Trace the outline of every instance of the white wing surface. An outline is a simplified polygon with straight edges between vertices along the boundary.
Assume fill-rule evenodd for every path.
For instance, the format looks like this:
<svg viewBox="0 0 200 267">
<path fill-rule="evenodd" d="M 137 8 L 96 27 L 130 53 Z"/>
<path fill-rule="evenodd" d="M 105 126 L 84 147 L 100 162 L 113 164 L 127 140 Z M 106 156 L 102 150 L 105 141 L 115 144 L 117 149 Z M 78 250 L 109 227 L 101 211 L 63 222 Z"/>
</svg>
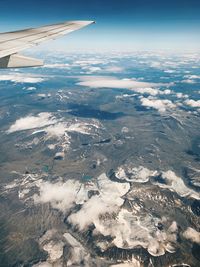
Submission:
<svg viewBox="0 0 200 267">
<path fill-rule="evenodd" d="M 79 29 L 88 25 L 94 23 L 94 21 L 67 21 L 67 22 L 36 28 L 27 29 L 18 31 L 4 33 L 0 33 L 0 68 L 27 67 L 44 65 L 42 61 L 37 59 L 26 57 L 17 53 L 25 49 L 30 48 L 41 43 L 45 41 L 52 40 L 69 33 Z"/>
</svg>

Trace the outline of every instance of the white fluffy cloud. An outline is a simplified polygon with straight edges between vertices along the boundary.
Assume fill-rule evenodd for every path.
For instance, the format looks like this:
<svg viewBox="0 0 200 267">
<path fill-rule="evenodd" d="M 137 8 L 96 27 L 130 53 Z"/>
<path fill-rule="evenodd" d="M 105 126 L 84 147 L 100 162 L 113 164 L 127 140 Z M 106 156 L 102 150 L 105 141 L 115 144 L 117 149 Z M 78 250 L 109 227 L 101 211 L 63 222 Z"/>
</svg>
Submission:
<svg viewBox="0 0 200 267">
<path fill-rule="evenodd" d="M 81 204 L 82 206 L 80 210 L 76 213 L 72 213 L 68 219 L 68 221 L 74 225 L 77 225 L 81 230 L 98 220 L 99 216 L 106 213 L 106 212 L 110 213 L 118 211 L 119 207 L 124 203 L 124 199 L 121 198 L 129 191 L 130 187 L 129 183 L 119 183 L 110 181 L 106 175 L 103 174 L 98 177 L 97 181 L 98 187 L 94 184 L 89 186 L 82 184 L 78 181 L 73 180 L 69 180 L 63 183 L 63 182 L 52 183 L 48 182 L 44 182 L 39 185 L 39 194 L 34 195 L 34 203 L 51 203 L 52 207 L 60 210 L 65 213 L 67 211 L 72 207 L 77 204 Z M 88 190 L 94 190 L 99 192 L 98 194 L 93 196 L 89 199 L 88 196 Z"/>
<path fill-rule="evenodd" d="M 190 106 L 194 108 L 200 108 L 200 100 L 187 99 L 184 103 L 189 106 Z"/>
<path fill-rule="evenodd" d="M 98 72 L 102 70 L 100 67 L 96 66 L 83 66 L 82 69 L 83 70 L 87 72 L 88 74 Z"/>
<path fill-rule="evenodd" d="M 7 132 L 10 133 L 18 131 L 27 130 L 31 129 L 40 128 L 49 125 L 53 124 L 57 121 L 56 120 L 52 115 L 51 113 L 45 112 L 43 113 L 39 113 L 39 114 L 35 116 L 31 115 L 18 119 L 13 125 L 11 125 Z"/>
<path fill-rule="evenodd" d="M 129 190 L 131 186 L 127 183 L 119 183 L 110 181 L 106 175 L 104 174 L 103 174 L 98 177 L 97 181 L 99 188 L 99 195 L 96 195 L 91 198 L 86 202 L 83 205 L 81 209 L 77 213 L 73 213 L 68 219 L 71 224 L 77 225 L 82 230 L 86 227 L 90 225 L 91 223 L 95 223 L 99 219 L 99 215 L 107 213 L 117 212 L 119 208 L 124 202 L 124 201 L 121 197 L 126 194 Z"/>
<path fill-rule="evenodd" d="M 87 195 L 87 190 L 81 189 L 81 184 L 77 181 L 73 180 L 69 180 L 64 183 L 62 182 L 53 183 L 55 184 L 48 182 L 42 182 L 39 188 L 39 195 L 34 195 L 34 201 L 36 204 L 39 203 L 46 203 L 50 202 L 53 208 L 59 209 L 60 210 L 65 213 L 68 210 L 75 204 L 83 204 L 86 199 L 88 198 Z"/>
<path fill-rule="evenodd" d="M 0 77 L 0 81 L 9 81 L 17 83 L 40 83 L 46 80 L 46 78 L 32 75 L 33 74 L 19 73 L 10 73 L 12 74 L 8 74 L 2 75 Z"/>
<path fill-rule="evenodd" d="M 133 89 L 133 91 L 134 91 L 141 94 L 148 94 L 153 96 L 158 95 L 161 91 L 158 89 L 153 88 L 149 87 L 150 88 L 146 87 L 148 88 Z"/>
<path fill-rule="evenodd" d="M 190 97 L 186 94 L 184 94 L 181 92 L 177 93 L 176 92 L 176 97 L 179 98 L 187 98 Z"/>
<path fill-rule="evenodd" d="M 113 201 L 112 203 L 107 202 L 105 198 L 103 198 L 100 196 L 94 196 L 86 202 L 82 207 L 81 210 L 76 213 L 72 214 L 68 219 L 68 221 L 74 225 L 78 226 L 80 230 L 82 230 L 98 220 L 100 214 L 105 214 L 106 212 L 110 213 L 119 211 L 118 210 L 119 206 L 117 205 L 117 201 Z M 122 205 L 123 201 L 119 203 Z"/>
<path fill-rule="evenodd" d="M 153 108 L 157 110 L 162 113 L 167 111 L 168 110 L 173 109 L 177 106 L 170 100 L 164 99 L 151 98 L 149 97 L 147 98 L 143 97 L 140 99 L 142 106 Z"/>
</svg>

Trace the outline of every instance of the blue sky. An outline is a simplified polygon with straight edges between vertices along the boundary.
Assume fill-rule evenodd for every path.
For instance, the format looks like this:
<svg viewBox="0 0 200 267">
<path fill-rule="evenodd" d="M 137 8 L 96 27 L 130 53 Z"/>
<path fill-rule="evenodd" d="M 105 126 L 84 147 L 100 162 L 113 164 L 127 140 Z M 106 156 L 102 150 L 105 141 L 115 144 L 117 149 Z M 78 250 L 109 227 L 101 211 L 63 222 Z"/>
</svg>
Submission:
<svg viewBox="0 0 200 267">
<path fill-rule="evenodd" d="M 69 0 L 20 0 L 16 1 L 10 0 L 0 0 L 0 16 L 1 20 L 0 27 L 0 32 L 12 30 L 68 20 L 96 20 L 97 24 L 74 33 L 57 41 L 48 44 L 48 48 L 54 47 L 65 50 L 73 51 L 89 51 L 93 50 L 100 51 L 108 50 L 110 51 L 119 50 L 123 51 L 138 50 L 171 50 L 182 51 L 187 50 L 189 51 L 200 50 L 200 0 L 170 0 L 166 1 L 140 0 Z M 47 47 L 47 45 L 43 45 L 41 49 Z"/>
</svg>

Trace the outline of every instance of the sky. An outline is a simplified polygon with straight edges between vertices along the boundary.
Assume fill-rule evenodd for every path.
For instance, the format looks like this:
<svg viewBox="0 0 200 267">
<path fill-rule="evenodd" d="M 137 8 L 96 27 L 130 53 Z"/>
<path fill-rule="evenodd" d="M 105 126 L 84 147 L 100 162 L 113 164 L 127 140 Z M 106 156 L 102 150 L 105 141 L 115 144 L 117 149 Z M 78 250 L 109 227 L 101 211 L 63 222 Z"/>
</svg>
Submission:
<svg viewBox="0 0 200 267">
<path fill-rule="evenodd" d="M 165 50 L 182 52 L 185 51 L 200 51 L 200 0 L 106 0 L 20 0 L 16 1 L 10 0 L 0 0 L 0 30 L 1 32 L 45 25 L 70 20 L 95 20 L 96 24 L 88 26 L 88 27 L 73 33 L 59 40 L 42 45 L 39 49 L 57 49 L 69 51 L 121 51 L 123 52 L 139 50 Z"/>
</svg>

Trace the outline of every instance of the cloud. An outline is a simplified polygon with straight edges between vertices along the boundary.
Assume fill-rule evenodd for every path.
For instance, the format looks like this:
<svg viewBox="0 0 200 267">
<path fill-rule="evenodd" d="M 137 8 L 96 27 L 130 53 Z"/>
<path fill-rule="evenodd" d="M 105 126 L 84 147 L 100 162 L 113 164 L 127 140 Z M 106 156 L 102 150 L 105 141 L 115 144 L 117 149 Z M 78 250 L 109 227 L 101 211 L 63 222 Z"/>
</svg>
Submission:
<svg viewBox="0 0 200 267">
<path fill-rule="evenodd" d="M 69 69 L 70 67 L 71 66 L 67 63 L 57 63 L 53 64 L 46 64 L 42 67 L 44 68 L 48 68 L 53 69 L 51 68 L 55 69 L 53 68 L 58 69 Z"/>
<path fill-rule="evenodd" d="M 77 181 L 73 180 L 69 180 L 65 182 L 59 182 L 55 183 L 45 182 L 41 183 L 40 187 L 39 188 L 39 195 L 34 195 L 34 201 L 36 204 L 41 203 L 51 203 L 52 207 L 56 209 L 58 209 L 65 213 L 67 211 L 73 206 L 76 204 L 83 204 L 86 199 L 88 198 L 87 195 L 87 190 L 81 189 L 81 184 Z"/>
<path fill-rule="evenodd" d="M 82 230 L 90 225 L 95 222 L 99 218 L 100 214 L 105 214 L 106 212 L 108 213 L 117 212 L 119 207 L 117 204 L 117 200 L 116 203 L 110 203 L 100 196 L 94 196 L 86 202 L 82 207 L 81 210 L 76 213 L 70 215 L 68 219 L 68 221 L 74 225 L 78 226 L 80 230 Z M 123 200 L 121 204 L 122 206 L 123 202 Z"/>
<path fill-rule="evenodd" d="M 77 83 L 79 85 L 94 88 L 107 88 L 126 89 L 135 89 L 146 88 L 163 85 L 164 84 L 155 83 L 143 82 L 132 79 L 119 79 L 114 77 L 104 76 L 85 76 L 83 77 L 79 77 L 79 78 L 81 81 Z"/>
<path fill-rule="evenodd" d="M 133 79 L 119 79 L 115 77 L 105 76 L 84 76 L 79 78 L 81 81 L 77 83 L 79 85 L 94 88 L 110 88 L 123 89 L 127 89 L 135 92 L 138 94 L 145 94 L 153 96 L 160 95 L 168 95 L 172 93 L 173 91 L 169 89 L 161 90 L 155 87 L 163 86 L 164 85 L 168 85 L 170 84 L 153 83 L 145 82 Z"/>
<path fill-rule="evenodd" d="M 168 69 L 169 70 L 164 70 L 165 73 L 168 73 L 173 74 L 171 73 L 176 73 L 176 70 L 172 70 Z"/>
<path fill-rule="evenodd" d="M 14 74 L 10 73 L 12 74 L 1 75 L 0 77 L 0 81 L 10 81 L 16 83 L 40 83 L 46 80 L 46 78 L 40 77 L 35 75 L 35 76 L 31 74 L 21 73 L 12 73 Z"/>
<path fill-rule="evenodd" d="M 130 185 L 127 183 L 119 183 L 110 181 L 104 173 L 98 179 L 98 183 L 99 189 L 94 185 L 86 186 L 78 181 L 73 180 L 69 180 L 65 182 L 59 182 L 55 183 L 45 182 L 40 183 L 39 188 L 39 194 L 35 194 L 33 197 L 35 204 L 44 203 L 51 203 L 52 207 L 61 210 L 64 214 L 75 205 L 82 204 L 81 209 L 77 212 L 73 213 L 68 217 L 68 221 L 74 225 L 78 226 L 80 230 L 82 230 L 87 227 L 98 219 L 101 214 L 110 213 L 118 211 L 119 207 L 125 202 L 121 197 L 130 190 Z M 98 194 L 93 196 L 89 199 L 88 196 L 88 192 L 92 190 L 95 192 L 99 192 Z"/>
<path fill-rule="evenodd" d="M 199 108 L 200 106 L 200 100 L 187 99 L 184 103 L 189 106 L 193 107 L 194 108 Z"/>
<path fill-rule="evenodd" d="M 172 93 L 172 91 L 168 89 L 162 90 L 161 90 L 154 88 L 142 88 L 138 89 L 131 89 L 134 91 L 140 94 L 146 94 L 154 96 L 159 95 L 157 94 L 164 95 L 168 95 Z"/>
<path fill-rule="evenodd" d="M 176 92 L 176 97 L 179 98 L 187 98 L 190 97 L 186 94 L 184 94 L 181 92 L 177 93 Z"/>
<path fill-rule="evenodd" d="M 160 91 L 160 94 L 168 95 L 172 93 L 172 90 L 168 89 L 164 89 L 166 90 Z"/>
<path fill-rule="evenodd" d="M 104 70 L 107 72 L 115 73 L 119 73 L 125 70 L 124 69 L 124 68 L 119 66 L 108 66 L 110 67 L 106 67 Z"/>
<path fill-rule="evenodd" d="M 102 70 L 100 67 L 96 66 L 84 66 L 83 65 L 82 70 L 85 70 L 89 75 L 89 73 L 93 73 L 98 72 Z"/>
<path fill-rule="evenodd" d="M 196 83 L 196 81 L 192 79 L 186 79 L 181 81 L 183 82 L 181 83 L 185 83 L 192 84 Z"/>
<path fill-rule="evenodd" d="M 121 207 L 124 202 L 124 201 L 121 197 L 126 194 L 129 190 L 131 186 L 127 183 L 119 183 L 111 181 L 108 178 L 105 174 L 103 174 L 98 177 L 97 182 L 99 189 L 99 194 L 94 196 L 87 201 L 83 205 L 79 211 L 70 215 L 68 219 L 69 222 L 73 224 L 78 226 L 80 230 L 82 230 L 87 227 L 91 224 L 96 222 L 101 214 L 116 212 L 118 211 L 119 207 Z"/>
<path fill-rule="evenodd" d="M 193 79 L 200 79 L 200 75 L 185 75 L 184 78 Z"/>
<path fill-rule="evenodd" d="M 50 97 L 51 96 L 50 92 L 49 94 L 43 94 L 45 93 L 41 94 L 37 94 L 37 96 L 43 98 Z"/>
<path fill-rule="evenodd" d="M 120 183 L 112 181 L 103 173 L 94 182 L 86 183 L 82 183 L 76 180 L 58 181 L 54 183 L 40 179 L 40 182 L 37 178 L 34 184 L 38 189 L 38 193 L 32 196 L 35 204 L 50 203 L 52 207 L 59 210 L 65 214 L 70 210 L 70 215 L 66 218 L 73 226 L 77 226 L 81 231 L 86 229 L 92 224 L 94 225 L 93 236 L 111 236 L 112 242 L 105 242 L 103 247 L 98 242 L 95 244 L 105 251 L 109 246 L 114 246 L 125 249 L 131 249 L 135 247 L 141 246 L 148 250 L 151 255 L 156 256 L 164 255 L 166 251 L 174 253 L 177 240 L 178 227 L 175 221 L 169 221 L 165 218 L 160 218 L 150 213 L 143 213 L 143 207 L 133 204 L 131 211 L 126 209 L 123 205 L 125 201 L 125 197 L 130 189 L 130 184 L 126 182 Z M 57 261 L 61 257 L 63 244 L 53 238 L 53 232 L 48 232 L 41 238 L 40 242 L 49 255 L 47 262 Z M 162 173 L 164 179 L 168 179 L 165 184 L 179 188 L 179 183 L 173 184 L 178 179 L 173 172 L 169 173 Z M 74 248 L 80 247 L 75 239 L 68 234 L 63 234 L 68 244 Z M 136 176 L 140 174 L 141 178 L 148 176 L 147 171 L 151 176 L 151 172 L 138 167 L 138 172 Z M 33 186 L 32 180 L 28 181 L 25 177 L 24 182 L 18 181 L 20 187 L 29 185 Z M 81 258 L 77 250 L 69 259 L 76 261 Z M 164 228 L 160 231 L 157 226 L 160 222 Z M 74 209 L 78 205 L 80 209 Z"/>
<path fill-rule="evenodd" d="M 185 232 L 184 230 L 183 236 L 184 238 L 198 244 L 200 244 L 200 232 L 198 232 L 194 229 L 190 227 L 189 226 L 186 230 Z"/>
<path fill-rule="evenodd" d="M 163 99 L 152 98 L 148 97 L 148 98 L 143 97 L 140 99 L 142 106 L 153 108 L 157 110 L 161 113 L 168 111 L 166 110 L 174 109 L 176 106 L 171 100 Z"/>
<path fill-rule="evenodd" d="M 99 134 L 100 123 L 92 119 L 91 122 L 86 122 L 77 120 L 71 120 L 65 121 L 64 118 L 58 118 L 54 117 L 51 113 L 40 113 L 34 116 L 30 115 L 19 119 L 15 121 L 15 123 L 11 125 L 7 131 L 7 135 L 8 134 L 19 131 L 28 130 L 32 130 L 32 134 L 33 138 L 32 140 L 22 144 L 22 147 L 30 147 L 38 145 L 41 142 L 52 140 L 53 144 L 48 144 L 48 148 L 55 151 L 54 159 L 58 159 L 64 158 L 66 152 L 69 150 L 72 136 L 68 134 L 73 132 L 86 135 L 90 135 L 94 136 Z M 40 133 L 43 135 L 34 136 Z"/>
<path fill-rule="evenodd" d="M 59 119 L 56 119 L 51 113 L 45 112 L 34 116 L 32 115 L 27 116 L 16 120 L 14 124 L 10 126 L 6 133 L 10 133 L 18 131 L 34 129 L 40 128 L 31 134 L 35 134 L 40 132 L 44 132 L 46 133 L 48 138 L 57 137 L 59 138 L 63 136 L 68 132 L 76 132 L 84 134 L 90 134 L 94 128 L 97 129 L 99 128 L 99 123 L 95 122 L 88 123 L 80 121 L 73 122 L 75 121 L 63 121 L 63 118 Z M 49 126 L 47 127 L 44 126 Z"/>
<path fill-rule="evenodd" d="M 148 94 L 154 96 L 159 94 L 160 92 L 160 90 L 153 88 L 141 88 L 140 89 L 136 89 L 132 90 L 134 91 L 141 94 Z"/>
<path fill-rule="evenodd" d="M 61 121 L 56 120 L 53 125 L 51 125 L 42 129 L 33 132 L 33 134 L 35 134 L 40 132 L 44 132 L 46 133 L 48 138 L 51 138 L 56 137 L 61 138 L 62 136 L 66 136 L 68 132 L 75 132 L 87 135 L 92 133 L 92 131 L 95 127 L 96 129 L 98 128 L 98 124 L 93 123 L 77 122 L 70 122 L 72 121 L 67 122 L 60 120 Z"/>
<path fill-rule="evenodd" d="M 63 122 L 59 122 L 53 125 L 51 125 L 42 129 L 43 130 L 39 130 L 32 133 L 35 134 L 39 132 L 45 132 L 49 138 L 57 137 L 60 138 L 65 134 L 66 130 L 66 126 Z"/>
<path fill-rule="evenodd" d="M 27 91 L 32 91 L 36 90 L 36 87 L 31 86 L 27 88 L 22 88 Z"/>
<path fill-rule="evenodd" d="M 124 199 L 121 198 L 129 191 L 130 187 L 129 183 L 119 183 L 111 181 L 108 178 L 105 174 L 101 174 L 97 179 L 98 188 L 95 184 L 89 186 L 82 184 L 78 181 L 73 180 L 69 180 L 65 182 L 49 183 L 51 182 L 42 182 L 39 186 L 39 194 L 35 194 L 33 198 L 35 203 L 35 204 L 44 203 L 51 203 L 52 207 L 60 210 L 64 213 L 70 209 L 75 205 L 81 204 L 82 206 L 80 210 L 72 214 L 68 217 L 68 221 L 74 225 L 77 225 L 81 230 L 93 223 L 97 220 L 101 214 L 110 213 L 118 211 L 119 207 L 124 203 Z M 88 191 L 98 192 L 98 194 L 94 194 L 90 199 L 88 196 Z"/>
<path fill-rule="evenodd" d="M 8 133 L 12 133 L 18 131 L 33 129 L 38 128 L 44 127 L 44 126 L 53 124 L 57 121 L 56 120 L 52 115 L 51 113 L 45 112 L 43 113 L 39 113 L 39 114 L 35 116 L 31 115 L 18 119 L 13 125 L 11 125 L 7 132 Z"/>
<path fill-rule="evenodd" d="M 82 66 L 91 65 L 89 66 L 93 65 L 104 64 L 108 61 L 106 61 L 102 59 L 91 58 L 87 59 L 83 59 L 74 61 L 73 65 L 74 64 L 75 65 Z"/>
</svg>

